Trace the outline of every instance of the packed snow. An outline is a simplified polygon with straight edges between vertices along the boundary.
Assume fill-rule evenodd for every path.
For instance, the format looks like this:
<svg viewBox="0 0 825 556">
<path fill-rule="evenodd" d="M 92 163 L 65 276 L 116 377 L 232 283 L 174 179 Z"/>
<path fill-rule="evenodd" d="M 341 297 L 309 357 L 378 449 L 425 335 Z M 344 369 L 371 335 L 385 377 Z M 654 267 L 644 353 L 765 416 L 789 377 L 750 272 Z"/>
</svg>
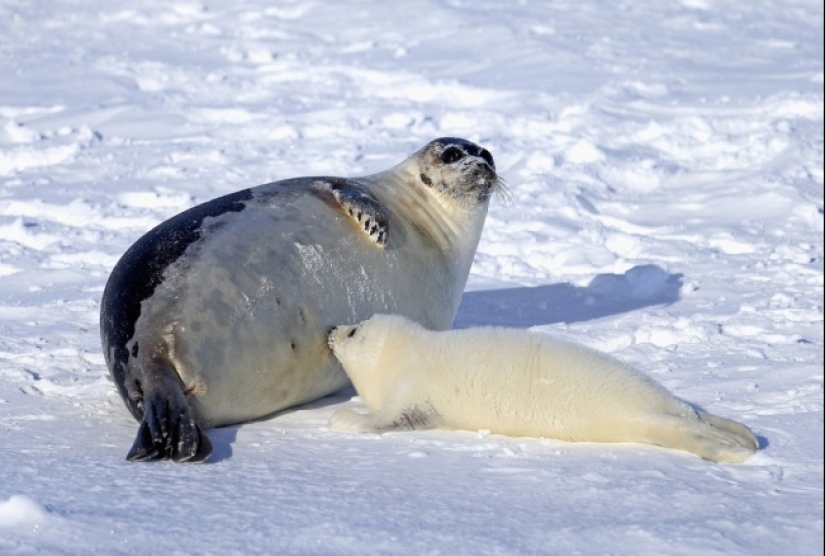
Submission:
<svg viewBox="0 0 825 556">
<path fill-rule="evenodd" d="M 815 0 L 548 1 L 428 0 L 409 2 L 280 0 L 206 1 L 47 0 L 0 3 L 0 554 L 159 553 L 380 554 L 823 554 L 823 5 Z M 352 389 L 253 423 L 208 431 L 216 452 L 205 465 L 130 464 L 123 460 L 137 430 L 106 371 L 99 343 L 98 303 L 109 272 L 129 245 L 157 223 L 200 202 L 252 185 L 303 175 L 358 176 L 386 169 L 440 135 L 464 137 L 489 149 L 509 187 L 509 199 L 494 199 L 455 326 L 505 325 L 563 336 L 631 363 L 698 408 L 746 423 L 760 438 L 761 450 L 744 465 L 713 464 L 689 454 L 641 445 L 572 444 L 546 439 L 509 438 L 470 431 L 432 431 L 361 435 L 331 432 L 325 425 L 337 408 L 363 406 Z"/>
</svg>

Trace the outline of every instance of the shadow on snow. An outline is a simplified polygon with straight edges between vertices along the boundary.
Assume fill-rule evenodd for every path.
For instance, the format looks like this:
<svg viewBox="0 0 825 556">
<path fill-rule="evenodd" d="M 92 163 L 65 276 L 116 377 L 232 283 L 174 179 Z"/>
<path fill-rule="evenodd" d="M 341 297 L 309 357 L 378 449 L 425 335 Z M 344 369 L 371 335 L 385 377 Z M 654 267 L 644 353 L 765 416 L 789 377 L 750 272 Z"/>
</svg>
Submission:
<svg viewBox="0 0 825 556">
<path fill-rule="evenodd" d="M 634 266 L 623 274 L 599 274 L 585 287 L 578 287 L 571 284 L 557 284 L 465 292 L 453 328 L 465 328 L 473 326 L 502 326 L 523 328 L 558 323 L 572 323 L 586 321 L 628 312 L 650 306 L 671 304 L 679 300 L 683 274 L 670 274 L 655 264 Z"/>
</svg>

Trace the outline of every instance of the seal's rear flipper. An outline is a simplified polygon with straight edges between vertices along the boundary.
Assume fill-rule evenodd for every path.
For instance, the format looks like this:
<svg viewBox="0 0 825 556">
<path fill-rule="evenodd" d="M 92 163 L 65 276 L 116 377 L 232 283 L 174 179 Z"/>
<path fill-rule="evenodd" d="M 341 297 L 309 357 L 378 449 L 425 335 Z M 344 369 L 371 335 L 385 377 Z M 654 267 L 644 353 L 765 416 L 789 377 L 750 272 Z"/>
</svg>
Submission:
<svg viewBox="0 0 825 556">
<path fill-rule="evenodd" d="M 728 432 L 735 438 L 737 443 L 744 447 L 756 451 L 759 447 L 759 443 L 756 437 L 750 429 L 745 425 L 732 420 L 701 412 L 697 412 L 699 418 L 716 428 Z"/>
<path fill-rule="evenodd" d="M 687 451 L 707 460 L 716 462 L 739 463 L 746 461 L 758 450 L 758 443 L 754 435 L 745 426 L 730 420 L 702 413 L 692 415 L 663 417 L 650 424 L 650 442 L 664 447 Z"/>
<path fill-rule="evenodd" d="M 157 366 L 144 374 L 143 397 L 144 414 L 135 441 L 126 458 L 130 461 L 146 461 L 172 459 L 177 462 L 203 462 L 212 454 L 212 445 L 195 420 L 193 413 L 186 400 L 181 380 L 173 370 L 166 366 Z"/>
</svg>

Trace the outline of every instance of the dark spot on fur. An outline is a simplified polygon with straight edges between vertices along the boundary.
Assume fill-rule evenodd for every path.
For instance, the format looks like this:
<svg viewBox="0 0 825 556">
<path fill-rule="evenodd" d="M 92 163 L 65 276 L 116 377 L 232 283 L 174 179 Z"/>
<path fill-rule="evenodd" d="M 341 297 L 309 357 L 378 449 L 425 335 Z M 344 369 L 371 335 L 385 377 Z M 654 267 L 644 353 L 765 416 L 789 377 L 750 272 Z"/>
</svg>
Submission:
<svg viewBox="0 0 825 556">
<path fill-rule="evenodd" d="M 428 186 L 432 186 L 432 180 L 427 176 L 423 173 L 420 173 L 420 178 L 423 183 Z"/>
<path fill-rule="evenodd" d="M 276 297 L 275 299 L 275 303 L 280 306 L 281 305 L 281 301 L 280 297 Z"/>
<path fill-rule="evenodd" d="M 299 307 L 298 313 L 299 317 L 300 320 L 303 325 L 306 325 L 307 321 L 306 315 L 304 310 L 303 307 Z"/>
<path fill-rule="evenodd" d="M 400 414 L 392 424 L 400 430 L 410 430 L 430 428 L 435 413 L 431 410 L 428 411 L 417 406 L 409 408 Z"/>
<path fill-rule="evenodd" d="M 136 341 L 133 346 L 131 352 L 131 356 L 135 358 L 138 356 L 139 350 L 139 346 L 137 341 Z"/>
<path fill-rule="evenodd" d="M 296 342 L 295 341 L 291 341 L 290 345 L 292 350 L 296 350 L 297 346 Z"/>
</svg>

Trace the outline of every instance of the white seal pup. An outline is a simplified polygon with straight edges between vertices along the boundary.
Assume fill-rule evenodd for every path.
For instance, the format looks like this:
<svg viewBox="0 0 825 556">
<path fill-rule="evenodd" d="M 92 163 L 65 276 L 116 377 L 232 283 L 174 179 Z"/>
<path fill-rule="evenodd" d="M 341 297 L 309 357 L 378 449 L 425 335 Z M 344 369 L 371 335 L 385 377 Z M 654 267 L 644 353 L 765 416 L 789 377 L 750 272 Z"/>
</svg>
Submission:
<svg viewBox="0 0 825 556">
<path fill-rule="evenodd" d="M 332 326 L 357 322 L 377 312 L 401 313 L 432 329 L 449 329 L 455 316 L 483 226 L 491 193 L 501 187 L 490 152 L 462 138 L 436 139 L 390 170 L 360 178 L 308 177 L 279 181 L 230 194 L 187 210 L 149 231 L 124 254 L 109 277 L 101 303 L 101 338 L 107 365 L 126 405 L 141 425 L 127 460 L 172 459 L 176 461 L 204 461 L 211 452 L 211 444 L 201 429 L 251 420 L 327 395 L 348 384 L 348 379 L 327 347 L 327 333 Z"/>
<path fill-rule="evenodd" d="M 329 335 L 330 346 L 348 374 L 361 399 L 373 413 L 361 414 L 347 409 L 336 412 L 329 423 L 332 429 L 354 432 L 379 432 L 408 429 L 447 428 L 486 430 L 503 435 L 541 437 L 570 441 L 647 443 L 690 452 L 708 460 L 719 462 L 743 462 L 758 449 L 757 439 L 744 424 L 698 411 L 671 395 L 665 388 L 613 358 L 587 348 L 528 331 L 499 328 L 479 328 L 433 332 L 399 315 L 378 315 L 360 324 L 336 327 Z"/>
</svg>

